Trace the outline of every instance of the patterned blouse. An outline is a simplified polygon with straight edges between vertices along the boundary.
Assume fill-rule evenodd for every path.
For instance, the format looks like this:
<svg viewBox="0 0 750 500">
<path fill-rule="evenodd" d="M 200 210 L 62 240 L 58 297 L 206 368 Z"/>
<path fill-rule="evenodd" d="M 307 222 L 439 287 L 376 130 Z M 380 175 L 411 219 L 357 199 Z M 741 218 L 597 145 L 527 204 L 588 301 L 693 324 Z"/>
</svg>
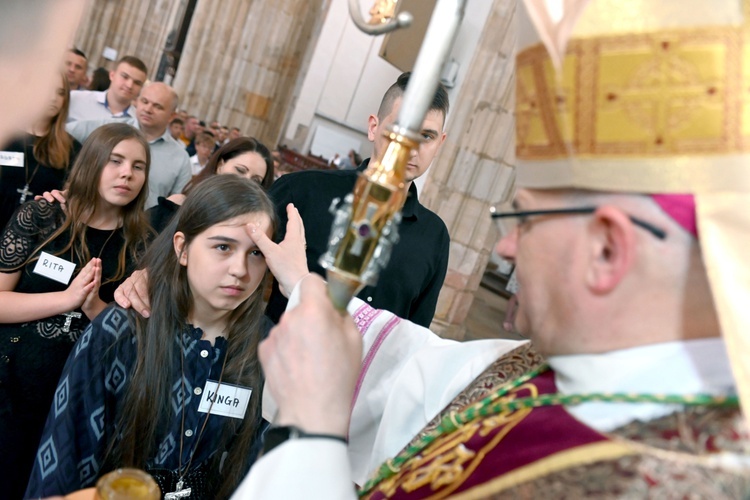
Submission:
<svg viewBox="0 0 750 500">
<path fill-rule="evenodd" d="M 123 400 L 128 388 L 137 353 L 136 339 L 126 310 L 111 305 L 91 323 L 74 347 L 60 379 L 40 443 L 26 496 L 32 498 L 64 494 L 93 485 L 108 470 L 101 470 L 107 448 L 117 433 L 116 424 L 123 411 Z M 218 337 L 213 346 L 208 340 L 201 340 L 202 330 L 190 327 L 174 336 L 174 348 L 184 352 L 184 375 L 182 371 L 180 356 L 173 356 L 173 380 L 170 404 L 172 415 L 167 427 L 157 440 L 158 446 L 147 462 L 147 470 L 154 469 L 176 471 L 190 462 L 190 454 L 195 451 L 190 470 L 199 467 L 217 452 L 217 442 L 228 418 L 211 413 L 201 436 L 206 413 L 198 411 L 206 381 L 219 379 L 227 347 L 226 338 Z M 256 457 L 261 441 L 256 438 L 254 448 L 248 452 L 248 456 Z M 252 397 L 260 397 L 260 388 L 252 388 Z"/>
<path fill-rule="evenodd" d="M 13 451 L 0 455 L 0 479 L 8 498 L 20 498 L 23 494 L 34 460 L 35 453 L 62 369 L 74 344 L 90 322 L 80 307 L 73 311 L 26 322 L 0 324 L 0 449 Z M 65 231 L 50 241 L 45 241 L 64 223 L 65 215 L 60 205 L 41 200 L 26 202 L 17 210 L 0 237 L 0 273 L 18 273 L 19 278 L 13 291 L 30 294 L 26 300 L 32 302 L 42 300 L 38 294 L 64 291 L 70 286 L 33 272 L 39 260 L 35 259 L 25 265 L 27 259 L 38 249 L 75 264 L 75 274 L 87 264 L 79 260 L 74 251 L 62 251 L 71 239 L 71 231 Z M 117 274 L 119 253 L 125 242 L 123 229 L 105 230 L 86 227 L 85 240 L 90 256 L 102 257 L 102 283 L 98 296 L 105 302 L 112 302 L 115 289 L 122 280 L 111 281 Z M 128 275 L 136 257 L 129 253 L 126 260 Z"/>
</svg>

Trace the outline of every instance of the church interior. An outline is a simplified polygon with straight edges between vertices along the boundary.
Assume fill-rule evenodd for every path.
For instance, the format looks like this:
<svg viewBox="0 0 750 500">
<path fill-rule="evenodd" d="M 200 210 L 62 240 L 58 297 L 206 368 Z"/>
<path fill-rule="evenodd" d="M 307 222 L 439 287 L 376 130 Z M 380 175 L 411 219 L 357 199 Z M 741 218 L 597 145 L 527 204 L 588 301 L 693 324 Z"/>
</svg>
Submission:
<svg viewBox="0 0 750 500">
<path fill-rule="evenodd" d="M 411 70 L 435 1 L 359 1 L 363 17 L 369 18 L 380 9 L 414 10 L 420 32 L 411 38 L 394 39 L 398 33 L 374 37 L 357 30 L 350 18 L 347 0 L 285 0 L 278 2 L 239 0 L 216 2 L 189 0 L 140 0 L 126 3 L 95 1 L 88 4 L 73 43 L 89 56 L 89 69 L 113 67 L 113 53 L 138 55 L 148 66 L 148 78 L 172 84 L 180 98 L 180 108 L 202 119 L 234 127 L 272 147 L 282 147 L 305 156 L 304 162 L 328 161 L 353 149 L 364 159 L 372 154 L 367 137 L 367 117 L 376 109 L 383 92 L 401 72 Z M 473 338 L 476 334 L 466 331 L 464 321 L 476 315 L 478 325 L 496 318 L 495 309 L 504 310 L 505 297 L 484 291 L 499 289 L 495 284 L 480 290 L 481 284 L 507 280 L 502 263 L 493 261 L 491 248 L 498 235 L 486 214 L 491 204 L 508 196 L 514 163 L 513 120 L 513 62 L 518 32 L 516 9 L 520 8 L 515 0 L 493 0 L 489 2 L 467 2 L 463 20 L 442 74 L 452 104 L 445 125 L 447 138 L 428 172 L 417 180 L 420 202 L 443 218 L 451 238 L 449 266 L 431 329 L 453 339 Z M 393 63 L 380 55 L 388 46 L 400 58 Z M 494 309 L 486 320 L 481 319 L 486 306 Z M 485 269 L 493 275 L 480 279 Z M 473 305 L 477 297 L 485 306 Z"/>
</svg>

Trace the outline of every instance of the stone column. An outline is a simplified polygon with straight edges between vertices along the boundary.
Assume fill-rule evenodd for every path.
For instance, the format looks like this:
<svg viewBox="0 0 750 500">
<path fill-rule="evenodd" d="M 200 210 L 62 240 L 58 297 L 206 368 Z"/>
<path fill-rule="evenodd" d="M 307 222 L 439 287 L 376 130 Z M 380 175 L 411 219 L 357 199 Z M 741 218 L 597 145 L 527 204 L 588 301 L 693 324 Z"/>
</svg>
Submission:
<svg viewBox="0 0 750 500">
<path fill-rule="evenodd" d="M 516 49 L 517 27 L 516 8 L 522 8 L 517 0 L 495 0 L 492 9 L 458 98 L 453 104 L 448 127 L 448 136 L 437 161 L 432 167 L 420 200 L 444 220 L 451 235 L 451 248 L 448 273 L 439 300 L 432 328 L 447 338 L 463 339 L 465 331 L 462 324 L 466 317 L 488 262 L 497 233 L 487 211 L 491 203 L 500 199 L 512 188 L 515 143 L 513 114 L 515 77 L 514 62 Z M 498 329 L 502 321 L 498 317 Z"/>
<path fill-rule="evenodd" d="M 174 86 L 181 98 L 181 107 L 208 120 L 216 119 L 225 124 L 239 127 L 244 134 L 256 137 L 271 148 L 275 147 L 287 112 L 293 105 L 293 94 L 300 72 L 305 70 L 330 0 L 276 0 L 272 1 L 240 0 L 207 1 L 200 0 L 196 8 L 174 82 Z"/>
<path fill-rule="evenodd" d="M 135 0 L 119 1 L 95 0 L 90 2 L 84 14 L 75 39 L 75 45 L 87 54 L 90 69 L 102 66 L 114 70 L 114 64 L 104 59 L 102 53 L 105 47 L 111 47 L 118 51 L 118 58 L 127 55 L 133 55 L 143 60 L 149 71 L 148 76 L 153 77 L 156 72 L 169 31 L 176 29 L 184 13 L 186 0 Z"/>
</svg>

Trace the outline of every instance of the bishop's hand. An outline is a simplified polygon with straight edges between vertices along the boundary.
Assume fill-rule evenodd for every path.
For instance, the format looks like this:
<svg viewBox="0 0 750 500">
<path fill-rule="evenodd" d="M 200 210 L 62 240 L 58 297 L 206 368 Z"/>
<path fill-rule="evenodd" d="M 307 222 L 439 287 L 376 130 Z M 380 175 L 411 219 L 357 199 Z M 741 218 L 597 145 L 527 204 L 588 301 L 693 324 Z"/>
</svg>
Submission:
<svg viewBox="0 0 750 500">
<path fill-rule="evenodd" d="M 275 425 L 294 425 L 309 433 L 319 433 L 347 436 L 352 398 L 361 363 L 362 343 L 361 336 L 349 315 L 341 315 L 333 306 L 326 291 L 325 281 L 316 275 L 307 275 L 300 284 L 300 304 L 285 313 L 276 327 L 272 329 L 267 339 L 260 344 L 258 352 L 266 378 L 266 388 L 279 406 Z"/>
</svg>

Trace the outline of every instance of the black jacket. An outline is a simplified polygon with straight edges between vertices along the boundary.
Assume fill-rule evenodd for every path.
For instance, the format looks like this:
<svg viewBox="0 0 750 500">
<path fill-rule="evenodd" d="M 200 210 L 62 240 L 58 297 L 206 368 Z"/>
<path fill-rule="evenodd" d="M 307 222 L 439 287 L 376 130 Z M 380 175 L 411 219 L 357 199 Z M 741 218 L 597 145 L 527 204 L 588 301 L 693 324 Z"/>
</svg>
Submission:
<svg viewBox="0 0 750 500">
<path fill-rule="evenodd" d="M 438 216 L 419 203 L 416 186 L 412 183 L 402 213 L 403 218 L 399 227 L 400 241 L 393 247 L 390 261 L 380 274 L 377 286 L 364 288 L 357 296 L 375 308 L 388 310 L 417 324 L 429 327 L 435 312 L 438 296 L 447 272 L 450 239 L 446 226 Z M 283 239 L 287 220 L 286 207 L 291 201 L 299 211 L 304 223 L 306 237 L 308 266 L 310 271 L 325 276 L 325 272 L 318 263 L 319 257 L 326 251 L 333 217 L 328 211 L 332 200 L 337 197 L 342 198 L 352 191 L 359 173 L 367 167 L 368 159 L 356 170 L 345 170 L 333 171 L 311 170 L 287 174 L 278 179 L 271 187 L 270 194 L 275 204 L 280 221 L 277 241 Z M 287 301 L 278 289 L 278 283 L 274 283 L 266 313 L 274 322 L 278 321 L 286 306 Z"/>
</svg>

